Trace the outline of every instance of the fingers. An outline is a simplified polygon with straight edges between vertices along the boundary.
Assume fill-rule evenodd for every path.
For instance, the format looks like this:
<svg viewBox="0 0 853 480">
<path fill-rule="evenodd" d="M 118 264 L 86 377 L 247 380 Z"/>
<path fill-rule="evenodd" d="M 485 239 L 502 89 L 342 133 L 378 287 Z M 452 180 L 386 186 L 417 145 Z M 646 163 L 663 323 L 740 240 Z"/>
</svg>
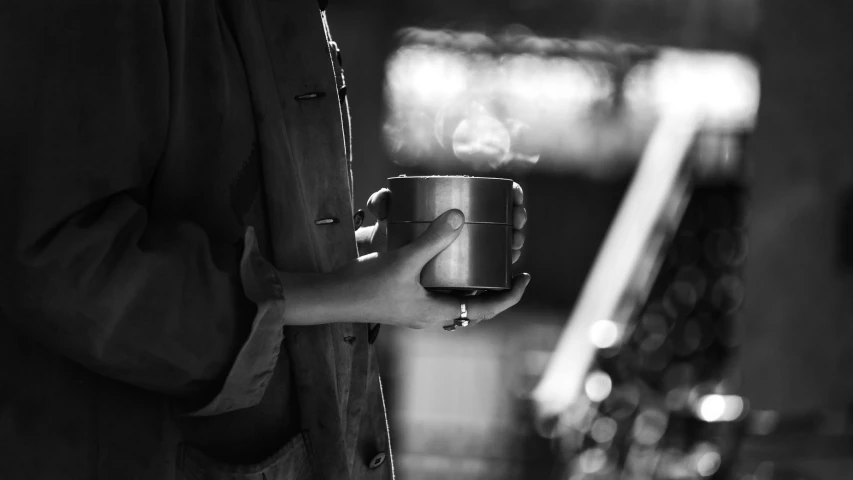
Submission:
<svg viewBox="0 0 853 480">
<path fill-rule="evenodd" d="M 519 184 L 514 182 L 513 185 L 513 195 L 514 205 L 523 205 L 524 200 L 524 196 L 522 188 Z"/>
<path fill-rule="evenodd" d="M 523 247 L 525 239 L 525 234 L 519 230 L 513 230 L 512 242 L 511 247 L 512 250 L 519 250 Z"/>
<path fill-rule="evenodd" d="M 514 228 L 519 229 L 523 228 L 527 221 L 527 214 L 526 210 L 523 206 L 519 205 L 515 205 L 513 208 L 513 224 Z"/>
<path fill-rule="evenodd" d="M 375 216 L 381 222 L 387 218 L 390 207 L 391 196 L 391 192 L 388 188 L 383 188 L 372 194 L 367 203 L 367 208 L 369 212 Z"/>
<path fill-rule="evenodd" d="M 370 239 L 372 235 L 373 226 L 363 226 L 358 228 L 355 232 L 356 243 L 360 245 L 369 243 Z"/>
<path fill-rule="evenodd" d="M 530 275 L 525 273 L 514 277 L 511 289 L 503 292 L 489 292 L 469 297 L 459 297 L 440 293 L 426 292 L 426 298 L 428 303 L 424 310 L 430 313 L 421 315 L 423 321 L 412 326 L 412 328 L 422 328 L 452 325 L 461 315 L 461 304 L 465 302 L 468 314 L 467 318 L 473 324 L 490 319 L 517 304 L 521 299 L 530 281 Z"/>
<path fill-rule="evenodd" d="M 379 221 L 373 226 L 369 241 L 373 251 L 378 252 L 387 252 L 387 222 L 383 221 Z"/>
<path fill-rule="evenodd" d="M 425 264 L 451 244 L 458 237 L 464 223 L 464 216 L 460 210 L 449 210 L 433 221 L 428 229 L 411 243 L 399 249 L 402 257 L 407 259 L 420 270 Z"/>
<path fill-rule="evenodd" d="M 425 316 L 427 321 L 419 327 L 424 328 L 429 328 L 438 326 L 443 327 L 453 324 L 455 320 L 461 317 L 461 304 L 466 302 L 466 308 L 469 304 L 469 299 L 441 293 L 428 292 L 428 296 L 431 307 L 429 309 L 433 315 Z M 470 308 L 468 308 L 468 318 L 471 319 Z"/>
<path fill-rule="evenodd" d="M 521 299 L 531 279 L 530 275 L 525 273 L 517 276 L 513 278 L 512 286 L 509 291 L 499 292 L 489 292 L 473 297 L 468 298 L 466 302 L 469 314 L 469 319 L 476 323 L 477 322 L 490 319 L 517 304 Z"/>
<path fill-rule="evenodd" d="M 521 255 L 520 251 L 524 244 L 525 238 L 525 234 L 520 231 L 525 225 L 528 219 L 526 209 L 519 203 L 523 201 L 523 193 L 519 185 L 514 183 L 514 200 L 516 204 L 513 208 L 513 235 L 511 248 L 512 250 L 512 263 L 517 262 Z"/>
</svg>

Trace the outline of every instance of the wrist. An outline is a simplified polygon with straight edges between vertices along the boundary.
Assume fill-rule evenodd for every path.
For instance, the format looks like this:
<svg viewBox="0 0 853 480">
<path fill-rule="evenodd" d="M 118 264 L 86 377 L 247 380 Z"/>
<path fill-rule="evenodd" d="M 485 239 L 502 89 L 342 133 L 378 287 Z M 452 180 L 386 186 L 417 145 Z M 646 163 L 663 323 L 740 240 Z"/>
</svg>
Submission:
<svg viewBox="0 0 853 480">
<path fill-rule="evenodd" d="M 347 287 L 340 274 L 334 273 L 301 273 L 277 272 L 282 289 L 285 304 L 284 313 L 284 324 L 289 325 L 314 325 L 347 322 L 352 322 L 349 294 L 352 289 Z"/>
</svg>

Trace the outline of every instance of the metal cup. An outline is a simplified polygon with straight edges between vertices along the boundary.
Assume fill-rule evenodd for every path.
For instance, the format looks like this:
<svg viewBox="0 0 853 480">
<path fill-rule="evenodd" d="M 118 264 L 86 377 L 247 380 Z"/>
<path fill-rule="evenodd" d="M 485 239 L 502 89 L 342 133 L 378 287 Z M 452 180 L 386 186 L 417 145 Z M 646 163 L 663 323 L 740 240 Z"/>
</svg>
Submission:
<svg viewBox="0 0 853 480">
<path fill-rule="evenodd" d="M 388 188 L 393 192 L 388 221 L 388 249 L 396 249 L 411 242 L 425 231 L 433 220 L 449 209 L 458 209 L 465 214 L 465 224 L 457 239 L 443 251 L 426 264 L 421 274 L 421 283 L 425 288 L 470 293 L 482 290 L 507 290 L 511 284 L 511 245 L 512 241 L 513 181 L 505 179 L 462 176 L 402 176 L 388 178 Z"/>
</svg>

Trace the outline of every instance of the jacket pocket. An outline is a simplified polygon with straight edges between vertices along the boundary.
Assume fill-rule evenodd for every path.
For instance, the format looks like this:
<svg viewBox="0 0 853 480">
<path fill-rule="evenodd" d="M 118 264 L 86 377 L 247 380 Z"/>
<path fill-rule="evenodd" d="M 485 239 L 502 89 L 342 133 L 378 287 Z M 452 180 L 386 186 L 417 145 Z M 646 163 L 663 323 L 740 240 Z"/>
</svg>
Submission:
<svg viewBox="0 0 853 480">
<path fill-rule="evenodd" d="M 313 477 L 305 439 L 301 433 L 296 435 L 274 454 L 262 462 L 255 464 L 234 464 L 217 461 L 198 450 L 184 443 L 179 446 L 176 480 L 311 480 Z"/>
</svg>

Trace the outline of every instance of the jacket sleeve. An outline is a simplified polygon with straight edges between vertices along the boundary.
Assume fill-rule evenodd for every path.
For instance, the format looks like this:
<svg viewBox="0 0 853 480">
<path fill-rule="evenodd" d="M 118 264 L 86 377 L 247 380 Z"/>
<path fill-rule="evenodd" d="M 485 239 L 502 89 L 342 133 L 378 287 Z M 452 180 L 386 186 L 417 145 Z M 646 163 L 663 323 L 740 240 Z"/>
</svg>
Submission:
<svg viewBox="0 0 853 480">
<path fill-rule="evenodd" d="M 230 398 L 205 412 L 211 414 L 256 403 L 274 365 L 281 336 L 281 317 L 275 310 L 271 268 L 257 253 L 251 231 L 247 233 L 242 265 L 238 264 L 244 244 L 218 245 L 196 224 L 151 218 L 147 210 L 149 187 L 166 144 L 169 127 L 169 75 L 162 17 L 158 1 L 71 2 L 36 0 L 5 5 L 0 20 L 0 93 L 1 164 L 0 187 L 0 308 L 10 323 L 44 345 L 98 373 L 151 390 L 202 403 L 225 391 Z M 234 264 L 217 264 L 211 252 L 233 250 Z M 244 283 L 255 285 L 252 292 L 244 292 Z"/>
</svg>

